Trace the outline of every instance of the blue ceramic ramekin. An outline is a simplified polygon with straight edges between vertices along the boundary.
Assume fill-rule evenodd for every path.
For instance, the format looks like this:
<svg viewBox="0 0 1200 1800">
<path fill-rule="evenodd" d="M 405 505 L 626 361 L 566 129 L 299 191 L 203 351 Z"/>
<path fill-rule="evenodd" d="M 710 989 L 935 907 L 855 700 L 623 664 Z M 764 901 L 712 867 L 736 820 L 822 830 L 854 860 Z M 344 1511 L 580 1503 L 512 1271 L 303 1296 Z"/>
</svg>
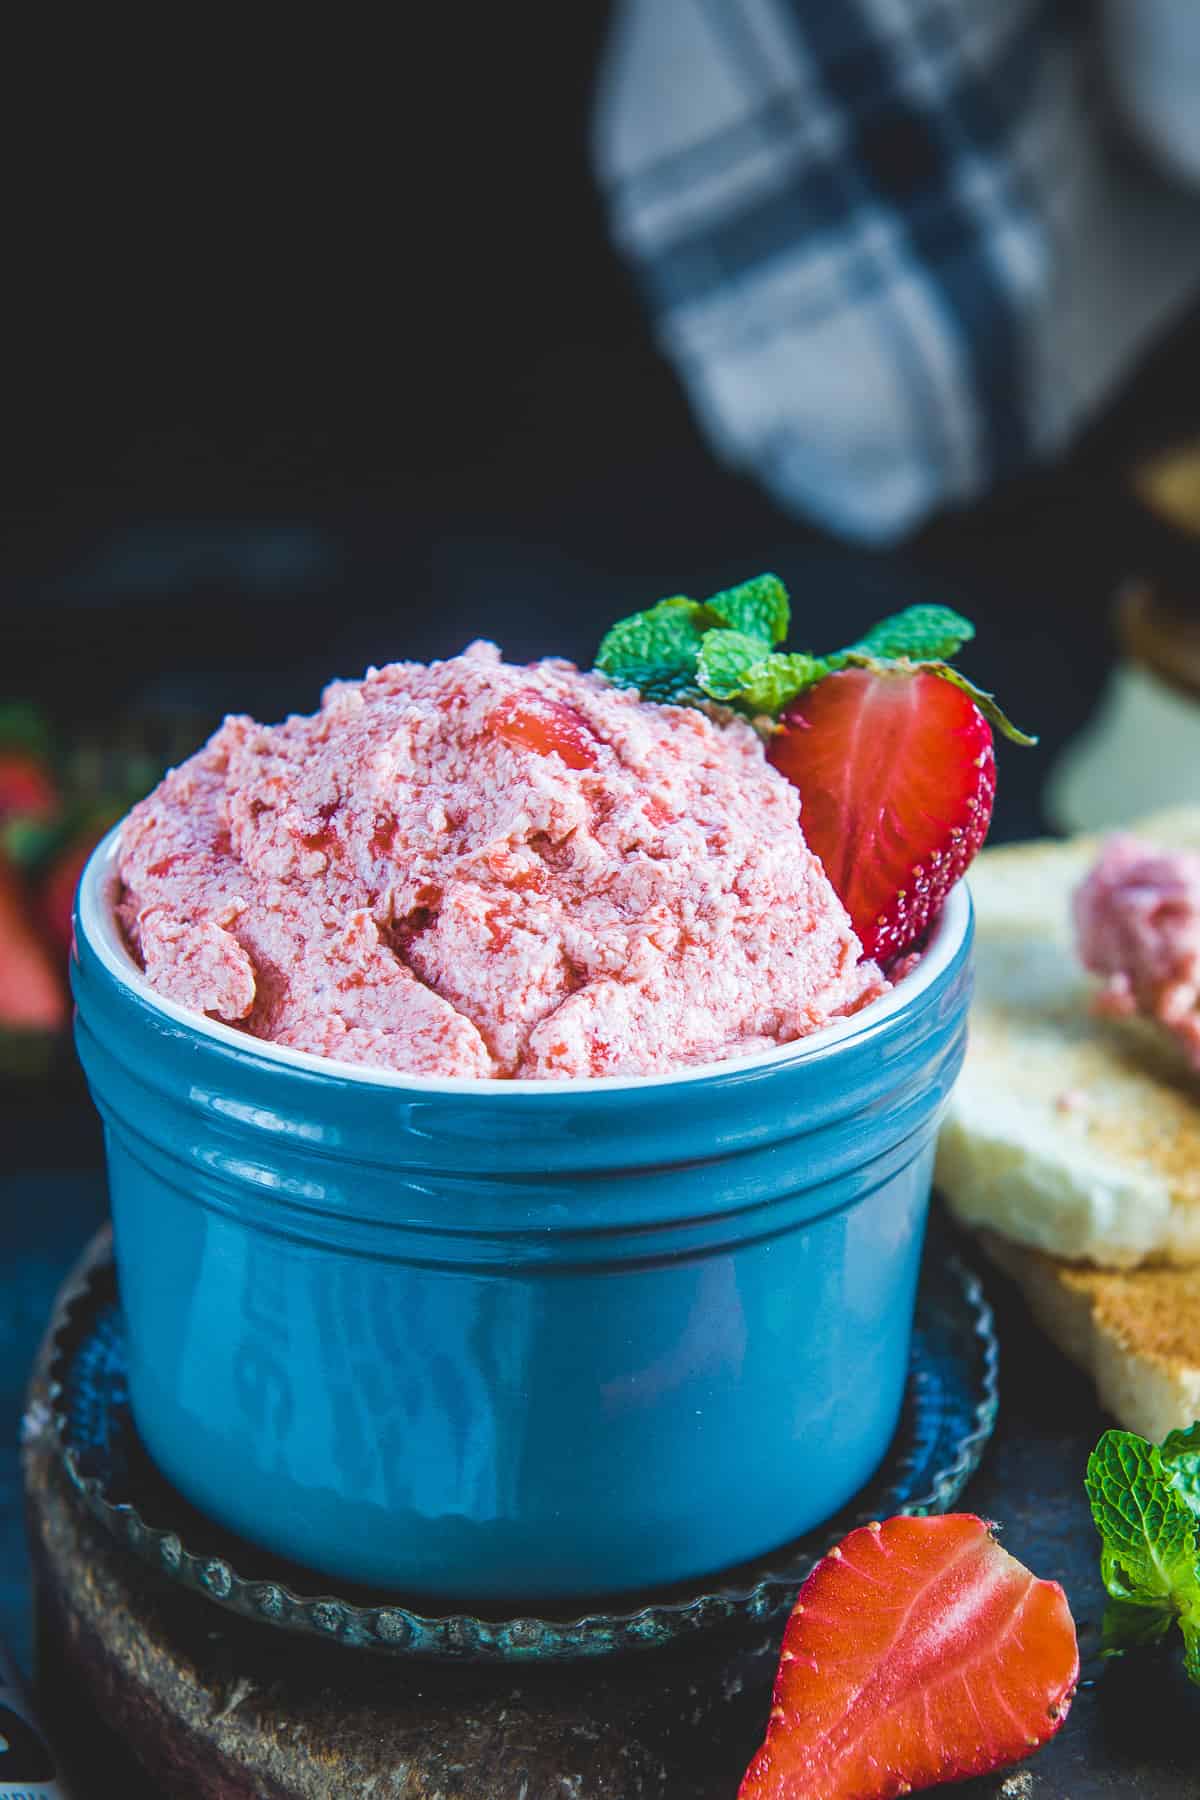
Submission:
<svg viewBox="0 0 1200 1800">
<path fill-rule="evenodd" d="M 699 1577 L 780 1545 L 833 1513 L 870 1477 L 886 1450 L 901 1403 L 937 1123 L 963 1057 L 972 923 L 966 888 L 954 891 L 917 972 L 863 1012 L 790 1047 L 665 1078 L 514 1082 L 421 1079 L 354 1067 L 267 1045 L 156 997 L 129 956 L 112 915 L 116 833 L 96 851 L 80 886 L 73 967 L 79 1053 L 104 1124 L 134 1416 L 149 1451 L 182 1494 L 227 1528 L 314 1569 L 442 1605 L 527 1606 Z"/>
</svg>

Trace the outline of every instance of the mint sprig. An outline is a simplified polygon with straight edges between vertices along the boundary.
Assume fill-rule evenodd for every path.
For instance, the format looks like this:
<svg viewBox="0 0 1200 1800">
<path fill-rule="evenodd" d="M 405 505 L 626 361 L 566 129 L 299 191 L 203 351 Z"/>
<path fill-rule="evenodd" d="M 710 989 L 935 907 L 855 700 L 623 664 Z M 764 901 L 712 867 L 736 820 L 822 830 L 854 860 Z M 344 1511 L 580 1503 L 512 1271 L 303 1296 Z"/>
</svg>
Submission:
<svg viewBox="0 0 1200 1800">
<path fill-rule="evenodd" d="M 767 573 L 711 596 L 707 604 L 712 611 L 716 612 L 729 628 L 772 646 L 783 641 L 788 632 L 790 620 L 790 603 L 786 587 L 775 574 Z"/>
<path fill-rule="evenodd" d="M 827 662 L 803 653 L 781 653 L 768 650 L 763 641 L 736 630 L 711 630 L 704 635 L 697 661 L 696 683 L 706 696 L 751 714 L 775 717 L 798 695 L 829 671 Z"/>
<path fill-rule="evenodd" d="M 938 605 L 920 604 L 911 607 L 878 623 L 844 653 L 848 655 L 861 654 L 876 660 L 908 659 L 915 662 L 944 661 L 954 656 L 962 646 L 975 637 L 974 625 L 952 609 Z"/>
<path fill-rule="evenodd" d="M 1200 1520 L 1200 1423 L 1195 1423 L 1185 1431 L 1181 1430 L 1171 1431 L 1161 1446 L 1160 1455 L 1169 1482 L 1184 1499 Z"/>
<path fill-rule="evenodd" d="M 1104 1434 L 1089 1458 L 1085 1484 L 1101 1546 L 1101 1573 L 1109 1599 L 1103 1622 L 1102 1653 L 1112 1655 L 1162 1640 L 1177 1622 L 1183 1635 L 1186 1673 L 1200 1685 L 1200 1492 L 1196 1473 L 1200 1460 L 1200 1425 L 1185 1432 L 1172 1432 L 1160 1448 L 1131 1432 L 1112 1430 Z"/>
<path fill-rule="evenodd" d="M 974 625 L 949 607 L 917 604 L 876 624 L 855 643 L 825 655 L 778 650 L 789 632 L 790 608 L 787 591 L 777 576 L 767 573 L 714 595 L 703 603 L 677 596 L 618 622 L 604 636 L 594 666 L 616 684 L 634 688 L 647 700 L 703 706 L 712 701 L 758 722 L 775 720 L 795 699 L 826 676 L 854 666 L 878 671 L 930 671 L 965 690 L 993 725 L 1013 741 L 1028 746 L 1038 741 L 1011 724 L 992 696 L 949 665 L 949 658 L 974 637 Z"/>
<path fill-rule="evenodd" d="M 619 621 L 605 636 L 597 655 L 595 668 L 620 685 L 637 688 L 645 699 L 669 703 L 699 702 L 705 698 L 696 681 L 697 660 L 706 630 L 726 624 L 722 615 L 684 596 L 662 600 L 648 610 Z"/>
</svg>

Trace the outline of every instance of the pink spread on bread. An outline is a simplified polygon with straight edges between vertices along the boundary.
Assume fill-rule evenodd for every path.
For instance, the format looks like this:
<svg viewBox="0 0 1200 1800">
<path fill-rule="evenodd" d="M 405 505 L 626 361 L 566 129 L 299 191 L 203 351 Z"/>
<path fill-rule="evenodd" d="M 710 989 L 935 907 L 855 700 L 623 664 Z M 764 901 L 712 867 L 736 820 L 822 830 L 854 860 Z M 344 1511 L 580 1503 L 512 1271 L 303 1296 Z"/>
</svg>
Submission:
<svg viewBox="0 0 1200 1800">
<path fill-rule="evenodd" d="M 1098 860 L 1076 892 L 1073 903 L 1079 953 L 1085 966 L 1105 981 L 1097 1002 L 1100 1009 L 1118 1015 L 1140 1013 L 1170 1030 L 1195 1066 L 1200 1067 L 1200 853 L 1163 850 L 1127 834 L 1117 834 L 1107 841 Z"/>
<path fill-rule="evenodd" d="M 473 644 L 463 655 L 429 665 L 397 663 L 327 688 L 318 713 L 266 727 L 235 716 L 131 813 L 121 836 L 119 916 L 131 948 L 156 992 L 265 1040 L 345 1061 L 434 1076 L 551 1077 L 658 1074 L 787 1043 L 859 1008 L 888 988 L 800 831 L 800 795 L 767 763 L 757 734 L 741 721 L 718 724 L 694 708 L 653 705 L 563 661 L 508 666 L 492 644 Z"/>
</svg>

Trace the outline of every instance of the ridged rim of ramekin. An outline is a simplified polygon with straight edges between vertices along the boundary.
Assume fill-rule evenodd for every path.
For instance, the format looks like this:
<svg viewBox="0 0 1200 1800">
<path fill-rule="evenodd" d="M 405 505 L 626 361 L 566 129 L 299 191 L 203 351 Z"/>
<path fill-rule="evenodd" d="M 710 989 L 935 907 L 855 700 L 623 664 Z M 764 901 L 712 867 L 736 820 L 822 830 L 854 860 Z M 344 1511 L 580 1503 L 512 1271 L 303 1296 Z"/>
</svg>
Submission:
<svg viewBox="0 0 1200 1800">
<path fill-rule="evenodd" d="M 158 994 L 134 961 L 116 919 L 113 904 L 121 822 L 99 843 L 83 871 L 76 903 L 76 923 L 101 964 L 113 978 L 166 1020 L 214 1043 L 274 1067 L 356 1082 L 386 1090 L 464 1096 L 609 1094 L 672 1088 L 815 1061 L 867 1034 L 877 1033 L 901 1012 L 911 1009 L 955 961 L 970 926 L 971 902 L 965 882 L 960 881 L 950 893 L 916 969 L 899 984 L 858 1012 L 792 1042 L 745 1057 L 730 1057 L 662 1075 L 509 1079 L 471 1076 L 433 1077 L 355 1064 L 278 1045 L 192 1011 Z"/>
</svg>

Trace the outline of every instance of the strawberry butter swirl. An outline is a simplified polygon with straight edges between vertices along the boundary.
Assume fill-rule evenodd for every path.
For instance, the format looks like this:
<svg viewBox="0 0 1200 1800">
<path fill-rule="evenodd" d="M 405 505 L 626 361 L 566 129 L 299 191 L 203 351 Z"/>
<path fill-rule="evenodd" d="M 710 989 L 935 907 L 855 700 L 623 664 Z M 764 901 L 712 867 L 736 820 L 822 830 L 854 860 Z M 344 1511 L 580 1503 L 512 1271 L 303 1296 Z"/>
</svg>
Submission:
<svg viewBox="0 0 1200 1800">
<path fill-rule="evenodd" d="M 1117 1016 L 1139 1013 L 1170 1031 L 1193 1065 L 1200 1070 L 1200 851 L 1163 849 L 1127 833 L 1115 833 L 1104 844 L 1099 857 L 1073 896 L 1072 906 L 1080 957 L 1086 968 L 1105 979 L 1095 999 L 1099 1011 Z"/>
<path fill-rule="evenodd" d="M 157 993 L 261 1039 L 331 1058 L 422 1075 L 514 1078 L 657 1074 L 788 1043 L 865 1004 L 888 988 L 800 831 L 800 795 L 766 760 L 754 730 L 738 721 L 720 725 L 693 708 L 651 704 L 563 661 L 507 666 L 493 644 L 475 643 L 460 656 L 429 665 L 400 662 L 327 687 L 318 713 L 268 727 L 234 716 L 130 814 L 121 835 L 119 916 L 131 949 Z"/>
</svg>

